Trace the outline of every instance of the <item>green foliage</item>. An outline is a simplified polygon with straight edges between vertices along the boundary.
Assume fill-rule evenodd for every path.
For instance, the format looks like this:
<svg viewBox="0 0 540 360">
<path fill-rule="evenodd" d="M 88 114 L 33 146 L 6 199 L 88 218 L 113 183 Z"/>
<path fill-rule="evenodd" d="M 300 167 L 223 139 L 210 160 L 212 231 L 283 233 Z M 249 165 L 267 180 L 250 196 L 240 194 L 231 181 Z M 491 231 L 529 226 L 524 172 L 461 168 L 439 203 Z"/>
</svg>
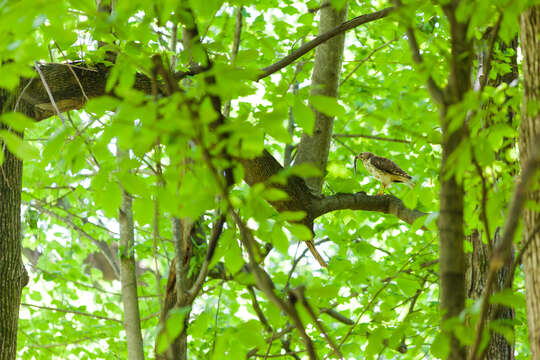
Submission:
<svg viewBox="0 0 540 360">
<path fill-rule="evenodd" d="M 172 23 L 189 24 L 194 20 L 174 1 L 118 1 L 112 14 L 96 11 L 94 0 L 74 1 L 21 0 L 0 3 L 0 88 L 15 90 L 21 77 L 33 77 L 34 61 L 63 63 L 81 60 L 88 66 L 104 63 L 111 66 L 105 96 L 88 99 L 82 111 L 72 111 L 64 122 L 52 117 L 36 124 L 18 113 L 3 113 L 0 122 L 15 131 L 25 131 L 26 140 L 2 127 L 0 138 L 10 151 L 24 160 L 23 223 L 24 260 L 32 279 L 23 293 L 23 302 L 43 307 L 22 306 L 19 330 L 19 357 L 27 359 L 126 359 L 127 355 L 119 282 L 92 261 L 104 242 L 116 253 L 121 187 L 132 195 L 136 237 L 134 251 L 140 268 L 138 293 L 145 353 L 150 359 L 155 347 L 162 352 L 182 330 L 189 311 L 189 359 L 240 359 L 249 354 L 277 356 L 287 349 L 305 358 L 305 346 L 297 331 L 290 331 L 290 320 L 258 288 L 253 290 L 267 324 L 260 318 L 247 287 L 256 283 L 245 267 L 247 256 L 235 224 L 228 218 L 209 267 L 211 274 L 192 307 L 174 310 L 158 330 L 158 320 L 171 259 L 175 257 L 171 217 L 184 217 L 199 221 L 200 232 L 211 234 L 214 219 L 228 210 L 212 167 L 221 170 L 231 165 L 235 179 L 229 199 L 258 241 L 261 255 L 272 246 L 263 264 L 273 279 L 276 295 L 286 300 L 290 289 L 305 285 L 305 294 L 331 338 L 338 342 L 345 357 L 398 359 L 445 358 L 450 349 L 448 331 L 461 331 L 461 340 L 470 344 L 474 327 L 462 318 L 456 319 L 448 329 L 440 329 L 436 221 L 439 205 L 441 144 L 442 139 L 438 113 L 424 86 L 428 74 L 442 87 L 447 81 L 450 52 L 449 25 L 436 3 L 414 1 L 392 17 L 363 25 L 347 33 L 339 100 L 309 93 L 314 51 L 273 75 L 255 82 L 260 70 L 287 55 L 317 34 L 318 15 L 306 10 L 320 6 L 318 1 L 234 0 L 188 1 L 213 64 L 211 70 L 179 81 L 181 91 L 171 96 L 148 94 L 132 89 L 137 74 L 152 76 L 152 55 L 161 54 L 167 68 L 176 53 L 174 71 L 187 71 L 192 60 L 206 60 L 201 46 L 195 44 L 190 57 L 182 44 L 171 50 Z M 390 158 L 414 177 L 414 190 L 396 183 L 388 190 L 410 207 L 429 213 L 410 226 L 392 216 L 374 212 L 343 210 L 331 212 L 315 220 L 314 233 L 302 223 L 307 215 L 302 211 L 278 211 L 268 203 L 291 200 L 281 187 L 290 176 L 311 177 L 321 173 L 309 163 L 290 167 L 263 183 L 249 187 L 242 183 L 244 169 L 236 163 L 237 158 L 253 159 L 265 149 L 281 160 L 286 145 L 297 145 L 303 134 L 314 135 L 315 111 L 335 118 L 333 133 L 353 136 L 332 138 L 323 194 L 377 192 L 379 184 L 361 167 L 355 179 L 352 167 L 353 156 L 365 150 Z M 466 234 L 481 228 L 484 240 L 493 239 L 502 222 L 518 168 L 516 146 L 518 119 L 507 114 L 519 111 L 519 86 L 489 83 L 482 93 L 470 92 L 463 102 L 449 109 L 452 131 L 467 121 L 469 137 L 450 158 L 449 167 L 467 189 L 465 209 Z M 486 28 L 495 24 L 500 8 L 505 8 L 499 36 L 510 41 L 518 33 L 516 17 L 523 5 L 509 6 L 501 1 L 462 2 L 457 17 L 472 16 L 470 37 L 480 40 Z M 515 308 L 516 322 L 491 322 L 489 328 L 516 342 L 516 360 L 528 357 L 522 275 L 518 272 L 515 292 L 493 294 L 490 302 Z M 412 63 L 408 42 L 396 20 L 413 23 L 425 62 L 420 68 Z M 304 308 L 296 306 L 321 359 L 332 352 Z M 496 47 L 491 80 L 508 72 L 513 51 Z M 239 54 L 231 62 L 234 37 L 234 7 L 241 5 L 244 22 Z M 222 126 L 214 126 L 218 116 L 209 94 L 232 103 L 230 116 Z M 307 253 L 303 240 L 313 239 L 330 264 L 321 270 Z M 192 243 L 194 256 L 187 269 L 194 275 L 205 259 L 207 243 Z M 349 18 L 382 9 L 369 2 L 349 2 Z M 485 234 L 482 219 L 483 199 L 491 233 Z M 484 200 L 481 179 L 473 162 L 478 162 L 488 191 Z M 336 310 L 346 319 L 341 323 L 322 309 Z M 108 50 L 117 53 L 116 64 L 105 61 Z M 466 315 L 476 321 L 477 313 L 469 306 Z M 120 162 L 116 156 L 118 148 L 128 154 Z M 345 1 L 332 0 L 332 7 L 342 7 Z M 179 44 L 184 40 L 180 25 L 177 34 Z M 537 110 L 538 104 L 528 103 L 529 111 Z M 407 354 L 397 352 L 404 343 Z M 284 336 L 267 341 L 281 331 Z M 288 130 L 291 114 L 295 125 Z M 108 44 L 98 49 L 98 40 Z"/>
</svg>

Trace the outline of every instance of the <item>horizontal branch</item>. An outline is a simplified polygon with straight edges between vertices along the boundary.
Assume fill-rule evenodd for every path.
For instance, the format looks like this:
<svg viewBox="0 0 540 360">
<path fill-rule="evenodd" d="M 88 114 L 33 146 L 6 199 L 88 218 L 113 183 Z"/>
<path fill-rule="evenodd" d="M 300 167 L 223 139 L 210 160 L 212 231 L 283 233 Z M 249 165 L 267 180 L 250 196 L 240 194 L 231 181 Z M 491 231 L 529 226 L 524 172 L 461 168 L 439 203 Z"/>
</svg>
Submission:
<svg viewBox="0 0 540 360">
<path fill-rule="evenodd" d="M 341 134 L 334 134 L 333 137 L 335 138 L 339 137 L 350 138 L 364 138 L 382 141 L 393 142 L 404 143 L 408 144 L 412 142 L 408 140 L 407 140 L 391 138 L 384 137 L 371 135 L 359 134 L 343 134 L 339 133 Z"/>
<path fill-rule="evenodd" d="M 26 303 L 21 303 L 21 305 L 28 307 L 32 307 L 47 310 L 66 313 L 84 316 L 98 319 L 110 321 L 119 323 L 123 323 L 122 320 L 117 319 L 103 316 L 90 313 L 77 310 L 64 309 L 51 307 L 32 304 Z"/>
<path fill-rule="evenodd" d="M 312 40 L 306 43 L 296 50 L 281 60 L 269 66 L 262 69 L 263 73 L 258 76 L 257 80 L 262 79 L 278 71 L 287 66 L 305 54 L 326 41 L 346 31 L 350 30 L 363 24 L 377 20 L 388 16 L 395 7 L 391 7 L 368 14 L 365 14 L 352 19 L 344 23 L 325 33 L 318 36 Z"/>
<path fill-rule="evenodd" d="M 363 192 L 352 194 L 341 193 L 321 198 L 315 201 L 313 205 L 313 210 L 314 218 L 336 210 L 342 210 L 346 209 L 357 210 L 372 211 L 395 215 L 395 216 L 404 221 L 411 224 L 418 218 L 427 214 L 420 211 L 407 208 L 401 200 L 391 195 L 379 195 L 371 196 Z"/>
</svg>

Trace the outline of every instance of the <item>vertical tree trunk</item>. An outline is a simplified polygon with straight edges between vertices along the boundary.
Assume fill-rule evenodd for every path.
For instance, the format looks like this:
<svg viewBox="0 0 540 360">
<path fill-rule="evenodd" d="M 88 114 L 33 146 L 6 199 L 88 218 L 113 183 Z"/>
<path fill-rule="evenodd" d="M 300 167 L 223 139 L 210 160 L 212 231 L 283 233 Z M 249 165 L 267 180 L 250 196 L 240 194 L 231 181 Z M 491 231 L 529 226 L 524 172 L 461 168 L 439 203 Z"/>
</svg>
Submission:
<svg viewBox="0 0 540 360">
<path fill-rule="evenodd" d="M 466 280 L 469 298 L 478 299 L 484 294 L 489 268 L 489 263 L 491 255 L 488 244 L 483 242 L 480 232 L 475 230 L 469 238 L 472 244 L 473 252 L 468 254 L 467 273 Z M 514 348 L 513 344 L 508 342 L 505 337 L 500 334 L 495 332 L 491 332 L 490 342 L 484 352 L 485 355 L 484 360 L 514 360 Z M 518 73 L 517 56 L 513 55 L 509 62 L 512 70 L 505 74 L 497 76 L 497 78 L 489 81 L 488 85 L 496 87 L 503 83 L 510 84 L 518 78 Z M 497 274 L 494 286 L 494 292 L 498 292 L 506 287 L 512 287 L 512 279 L 509 279 L 513 265 L 511 258 Z M 491 305 L 489 309 L 488 316 L 489 321 L 496 319 L 515 319 L 515 314 L 512 308 Z M 503 53 L 506 49 L 510 48 L 514 50 L 514 54 L 517 54 L 517 37 L 508 44 L 504 44 L 500 39 L 496 41 L 499 48 Z M 515 115 L 514 110 L 508 110 L 507 119 L 508 125 L 512 126 Z M 499 229 L 494 234 L 491 246 L 496 247 L 500 239 Z M 480 52 L 477 57 L 478 63 L 482 65 L 485 61 L 486 53 Z M 484 119 L 485 127 L 492 126 L 492 119 L 489 117 Z M 477 75 L 478 80 L 483 76 L 488 76 L 484 73 L 485 67 L 484 65 Z M 503 156 L 505 149 L 501 149 L 498 155 L 504 161 Z M 486 39 L 481 48 L 486 48 L 490 39 Z M 476 90 L 480 90 L 478 81 Z M 508 169 L 511 169 L 511 165 L 507 163 Z M 508 147 L 512 147 L 511 143 Z"/>
<path fill-rule="evenodd" d="M 21 225 L 20 216 L 22 181 L 22 161 L 9 152 L 4 144 L 0 139 L 0 360 L 10 360 L 16 358 L 19 309 L 22 289 L 28 282 L 28 275 L 22 263 L 21 254 Z M 7 107 L 8 95 L 5 91 L 0 89 L 0 112 Z M 0 123 L 0 131 L 7 131 L 6 127 Z"/>
<path fill-rule="evenodd" d="M 450 73 L 445 95 L 447 105 L 444 110 L 440 112 L 442 133 L 442 155 L 440 175 L 441 188 L 440 193 L 440 212 L 438 223 L 440 239 L 441 309 L 444 313 L 443 320 L 458 316 L 464 308 L 465 302 L 465 268 L 463 216 L 464 194 L 463 184 L 459 182 L 449 162 L 450 157 L 459 147 L 466 134 L 466 130 L 464 125 L 465 119 L 461 119 L 463 123 L 457 130 L 450 132 L 449 125 L 455 119 L 449 116 L 447 112 L 448 107 L 460 103 L 465 95 L 471 88 L 472 45 L 467 36 L 468 19 L 462 20 L 457 18 L 456 12 L 460 1 L 453 1 L 443 7 L 450 24 L 452 52 L 450 62 Z M 448 359 L 459 360 L 466 358 L 465 348 L 454 335 L 451 335 L 451 345 Z"/>
<path fill-rule="evenodd" d="M 489 269 L 489 264 L 491 253 L 487 244 L 483 243 L 479 231 L 474 231 L 470 237 L 473 247 L 473 251 L 468 258 L 467 279 L 468 297 L 474 299 L 479 299 L 484 295 Z M 491 332 L 490 342 L 484 352 L 484 360 L 514 360 L 514 351 L 513 344 L 509 343 L 504 336 L 498 333 Z M 511 269 L 513 265 L 512 258 L 497 273 L 493 292 L 497 292 L 512 284 L 511 280 L 506 278 L 512 275 Z M 488 318 L 490 321 L 496 319 L 515 319 L 514 309 L 508 307 L 491 305 L 488 311 Z M 499 231 L 497 231 L 493 243 L 495 247 L 500 239 Z"/>
<path fill-rule="evenodd" d="M 190 263 L 193 257 L 198 257 L 202 256 L 201 250 L 196 249 L 203 244 L 205 240 L 205 234 L 200 224 L 199 220 L 194 223 L 185 219 L 172 218 L 173 240 L 175 244 L 175 251 L 176 255 L 171 264 L 169 271 L 168 280 L 165 293 L 165 298 L 160 319 L 160 326 L 164 328 L 170 310 L 177 308 L 184 308 L 192 305 L 187 300 L 187 291 L 191 288 L 200 269 L 199 267 L 190 270 Z M 182 330 L 178 336 L 171 342 L 168 349 L 160 355 L 156 350 L 156 359 L 163 360 L 188 360 L 187 352 L 188 348 L 187 337 L 191 311 L 186 309 Z"/>
<path fill-rule="evenodd" d="M 333 128 L 334 117 L 315 111 L 315 123 L 312 137 L 305 133 L 302 136 L 295 163 L 311 163 L 321 171 L 322 177 L 306 179 L 307 186 L 318 195 L 321 191 L 324 174 L 325 174 Z M 338 92 L 338 85 L 341 68 L 344 45 L 344 33 L 331 39 L 317 47 L 312 77 L 312 81 L 310 95 L 324 95 L 330 97 L 337 98 Z M 347 6 L 337 12 L 332 6 L 325 6 L 320 11 L 320 15 L 319 34 L 324 33 L 344 22 L 347 14 Z"/>
<path fill-rule="evenodd" d="M 129 359 L 140 360 L 144 360 L 144 353 L 140 322 L 140 317 L 137 292 L 137 287 L 136 266 L 134 252 L 134 230 L 132 206 L 132 200 L 129 194 L 122 188 L 122 200 L 121 207 L 119 211 L 120 239 L 119 255 L 120 257 L 120 270 L 122 290 L 122 300 L 124 312 L 124 327 L 126 332 L 128 352 Z"/>
<path fill-rule="evenodd" d="M 522 168 L 529 156 L 532 146 L 540 146 L 540 144 L 534 144 L 534 138 L 540 134 L 540 112 L 537 107 L 540 102 L 540 6 L 535 6 L 522 13 L 520 17 L 520 29 L 521 45 L 523 56 L 524 97 L 522 105 L 519 146 Z M 530 241 L 523 258 L 526 291 L 528 326 L 531 351 L 531 359 L 540 359 L 540 232 L 534 233 L 534 229 L 540 222 L 540 214 L 529 207 L 524 212 L 523 245 Z M 536 204 L 540 204 L 540 189 L 538 187 L 530 191 L 528 197 L 529 201 Z"/>
</svg>

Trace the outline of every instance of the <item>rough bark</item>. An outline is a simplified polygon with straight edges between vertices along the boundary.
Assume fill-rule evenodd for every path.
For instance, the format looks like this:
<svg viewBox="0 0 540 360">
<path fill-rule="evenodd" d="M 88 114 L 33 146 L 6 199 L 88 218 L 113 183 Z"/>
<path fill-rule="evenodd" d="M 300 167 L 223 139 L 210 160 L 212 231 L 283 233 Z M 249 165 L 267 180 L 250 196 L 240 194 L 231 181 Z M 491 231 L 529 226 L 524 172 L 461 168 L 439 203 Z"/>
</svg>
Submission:
<svg viewBox="0 0 540 360">
<path fill-rule="evenodd" d="M 315 194 L 320 194 L 327 163 L 330 143 L 332 137 L 334 117 L 315 111 L 315 120 L 313 136 L 303 132 L 295 164 L 310 163 L 320 170 L 322 177 L 305 179 L 308 186 Z M 322 95 L 334 98 L 338 97 L 338 85 L 341 68 L 344 45 L 344 34 L 340 34 L 319 46 L 316 51 L 310 94 L 315 95 Z M 319 34 L 323 34 L 344 22 L 347 14 L 347 6 L 338 11 L 331 6 L 326 6 L 320 10 Z"/>
<path fill-rule="evenodd" d="M 489 269 L 489 265 L 491 254 L 490 247 L 496 247 L 500 241 L 500 229 L 497 229 L 490 244 L 483 242 L 481 233 L 489 230 L 488 219 L 482 219 L 485 223 L 481 231 L 475 229 L 467 239 L 472 243 L 473 252 L 467 255 L 466 285 L 468 298 L 479 299 L 485 294 Z M 517 53 L 517 37 L 508 44 L 497 38 L 496 26 L 485 39 L 480 40 L 480 49 L 477 55 L 478 69 L 475 86 L 475 91 L 482 91 L 481 85 L 485 78 L 489 76 L 489 69 L 493 67 L 486 62 L 494 58 L 488 54 L 492 50 L 487 44 L 493 42 L 503 52 L 510 47 Z M 492 331 L 488 346 L 483 350 L 485 360 L 514 360 L 514 344 L 507 341 L 505 337 L 498 333 Z M 492 291 L 497 292 L 512 287 L 513 261 L 513 256 L 504 265 L 502 269 L 497 272 Z M 504 83 L 509 85 L 518 78 L 517 55 L 514 55 L 508 61 L 511 71 L 505 74 L 498 74 L 496 78 L 486 82 L 491 86 L 496 87 Z M 512 308 L 490 305 L 489 307 L 486 321 L 491 321 L 497 319 L 515 319 L 515 313 Z M 507 115 L 507 124 L 512 126 L 515 114 L 513 110 L 509 109 Z M 484 120 L 485 128 L 493 125 L 492 115 L 488 115 Z M 489 184 L 484 184 L 486 191 L 482 196 L 486 196 L 485 202 L 492 193 L 486 190 Z M 497 155 L 503 162 L 505 149 L 501 149 Z M 484 172 L 479 164 L 477 170 Z M 488 237 L 492 237 L 491 230 Z M 511 169 L 511 164 L 506 165 Z M 509 143 L 508 147 L 513 146 Z"/>
<path fill-rule="evenodd" d="M 121 207 L 119 211 L 120 247 L 119 251 L 120 261 L 120 270 L 122 290 L 122 301 L 124 312 L 124 327 L 126 332 L 128 353 L 129 359 L 140 360 L 144 359 L 143 343 L 140 322 L 140 316 L 137 292 L 137 285 L 136 266 L 134 250 L 134 230 L 132 204 L 132 200 L 130 196 L 126 191 L 122 189 L 122 200 Z"/>
<path fill-rule="evenodd" d="M 464 124 L 453 132 L 449 131 L 449 123 L 453 120 L 446 111 L 441 111 L 442 145 L 442 155 L 440 177 L 441 184 L 440 197 L 440 213 L 438 223 L 440 239 L 441 309 L 443 313 L 443 319 L 448 319 L 459 315 L 465 306 L 465 256 L 463 248 L 464 239 L 463 206 L 464 191 L 463 184 L 459 182 L 449 164 L 449 158 L 458 148 L 465 136 L 465 129 Z M 468 20 L 457 20 L 456 13 L 459 1 L 452 1 L 443 8 L 450 23 L 451 41 L 451 47 L 450 72 L 445 94 L 446 107 L 459 103 L 463 100 L 463 96 L 471 89 L 472 46 L 467 36 Z M 465 358 L 465 348 L 456 337 L 452 335 L 449 359 L 456 360 Z"/>
<path fill-rule="evenodd" d="M 523 55 L 523 80 L 524 95 L 522 106 L 519 145 L 522 170 L 531 155 L 531 150 L 536 137 L 540 132 L 540 113 L 537 108 L 540 101 L 540 6 L 536 6 L 523 12 L 520 17 L 520 27 L 521 47 Z M 540 232 L 532 233 L 540 220 L 540 214 L 530 208 L 526 208 L 523 215 L 523 243 L 530 242 L 523 258 L 526 291 L 527 313 L 531 354 L 532 359 L 540 359 Z M 537 187 L 529 192 L 528 199 L 531 203 L 540 204 L 540 188 Z"/>
<path fill-rule="evenodd" d="M 480 232 L 475 231 L 468 237 L 471 242 L 473 247 L 473 251 L 467 259 L 467 294 L 469 298 L 475 299 L 479 299 L 484 295 L 488 276 L 491 253 L 487 244 L 483 243 Z M 508 342 L 505 337 L 498 333 L 492 332 L 490 340 L 484 352 L 484 359 L 489 360 L 514 360 L 514 352 L 513 345 Z M 492 293 L 496 293 L 511 285 L 512 281 L 507 278 L 512 274 L 513 258 L 510 258 L 497 273 Z M 501 319 L 513 319 L 516 315 L 512 308 L 501 306 L 490 305 L 488 312 L 488 320 Z M 500 232 L 497 231 L 493 242 L 496 247 L 500 241 Z"/>
<path fill-rule="evenodd" d="M 177 218 L 172 218 L 173 236 L 176 255 L 171 264 L 166 287 L 165 298 L 160 319 L 161 326 L 164 327 L 170 310 L 174 308 L 182 308 L 190 306 L 193 300 L 193 296 L 189 296 L 189 291 L 195 283 L 197 276 L 200 271 L 199 267 L 190 272 L 190 263 L 193 258 L 201 258 L 203 255 L 200 251 L 205 239 L 205 235 L 198 221 L 194 223 L 190 224 Z M 190 314 L 188 310 L 184 318 L 184 323 L 181 333 L 171 343 L 168 349 L 164 353 L 158 354 L 156 351 L 156 359 L 163 360 L 185 360 L 188 358 L 187 353 L 187 332 L 189 324 Z"/>
<path fill-rule="evenodd" d="M 466 138 L 465 114 L 450 116 L 448 111 L 449 107 L 459 104 L 471 87 L 472 43 L 467 34 L 470 19 L 457 16 L 460 0 L 452 0 L 444 4 L 443 9 L 450 25 L 450 39 L 451 51 L 449 60 L 450 70 L 446 87 L 442 91 L 431 76 L 427 78 L 426 87 L 430 94 L 433 101 L 438 107 L 442 133 L 442 155 L 440 173 L 440 211 L 438 221 L 440 252 L 440 304 L 443 315 L 443 321 L 458 316 L 465 307 L 465 283 L 464 222 L 463 216 L 464 208 L 464 191 L 463 184 L 459 182 L 449 162 L 450 155 L 459 150 L 460 143 Z M 423 60 L 413 26 L 408 23 L 407 36 L 413 60 L 418 66 L 423 67 Z M 464 359 L 466 355 L 465 348 L 459 341 L 453 333 L 447 333 L 451 340 L 450 351 L 447 359 L 453 360 Z M 456 129 L 450 131 L 450 124 L 453 120 L 461 122 Z M 396 4 L 401 5 L 401 1 L 395 0 Z M 454 116 L 463 116 L 455 120 Z"/>
<path fill-rule="evenodd" d="M 4 148 L 4 144 L 0 140 L 0 149 L 3 153 L 4 161 L 0 168 L 0 360 L 16 359 L 18 319 L 21 291 L 28 281 L 28 275 L 22 263 L 21 255 L 20 203 L 22 172 L 22 161 Z"/>
</svg>

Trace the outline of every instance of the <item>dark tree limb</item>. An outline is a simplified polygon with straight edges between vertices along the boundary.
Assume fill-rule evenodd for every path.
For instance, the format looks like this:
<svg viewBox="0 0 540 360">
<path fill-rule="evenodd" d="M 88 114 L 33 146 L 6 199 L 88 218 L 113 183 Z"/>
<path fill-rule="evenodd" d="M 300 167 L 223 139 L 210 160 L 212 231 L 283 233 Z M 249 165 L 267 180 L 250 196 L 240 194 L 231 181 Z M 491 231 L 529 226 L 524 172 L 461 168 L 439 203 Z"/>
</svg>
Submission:
<svg viewBox="0 0 540 360">
<path fill-rule="evenodd" d="M 321 198 L 314 201 L 313 207 L 313 213 L 314 219 L 331 211 L 346 209 L 372 211 L 395 215 L 395 216 L 411 225 L 418 218 L 427 214 L 420 211 L 407 208 L 401 200 L 391 195 L 379 195 L 371 196 L 363 192 L 353 194 L 341 193 Z"/>
<path fill-rule="evenodd" d="M 389 15 L 394 9 L 394 7 L 391 7 L 372 13 L 359 16 L 344 23 L 325 33 L 318 36 L 312 40 L 306 43 L 296 50 L 281 60 L 269 66 L 262 69 L 263 73 L 258 76 L 257 80 L 262 79 L 278 71 L 287 66 L 322 43 L 346 31 L 350 30 L 363 24 L 383 18 Z"/>
</svg>

